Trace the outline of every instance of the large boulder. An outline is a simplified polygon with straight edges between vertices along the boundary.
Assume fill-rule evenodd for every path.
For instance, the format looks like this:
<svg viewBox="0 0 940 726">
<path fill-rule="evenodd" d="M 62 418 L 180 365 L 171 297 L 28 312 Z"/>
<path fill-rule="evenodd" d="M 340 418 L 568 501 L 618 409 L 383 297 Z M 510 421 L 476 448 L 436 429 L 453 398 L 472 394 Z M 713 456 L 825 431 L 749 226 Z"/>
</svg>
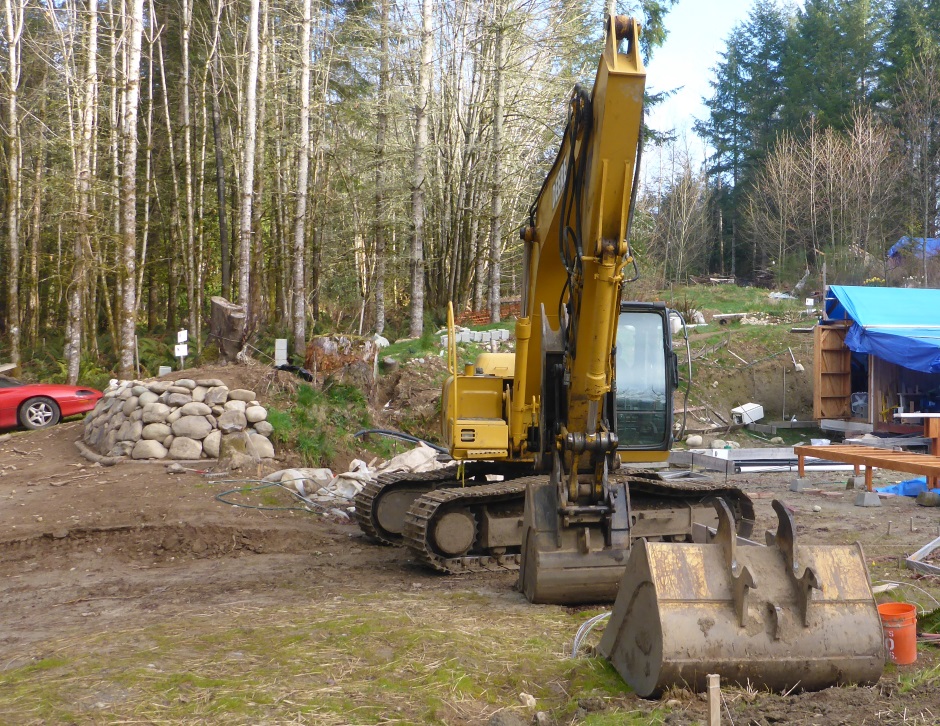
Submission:
<svg viewBox="0 0 940 726">
<path fill-rule="evenodd" d="M 255 423 L 253 427 L 256 432 L 266 437 L 270 437 L 274 429 L 273 425 L 266 421 L 260 421 Z"/>
<path fill-rule="evenodd" d="M 229 392 L 228 396 L 230 400 L 249 402 L 255 400 L 255 392 L 245 389 L 234 389 Z"/>
<path fill-rule="evenodd" d="M 171 411 L 170 407 L 162 403 L 156 402 L 147 404 L 143 408 L 143 416 L 142 420 L 144 424 L 155 423 L 164 423 Z"/>
<path fill-rule="evenodd" d="M 203 450 L 202 444 L 198 441 L 184 436 L 176 436 L 173 441 L 170 447 L 169 454 L 170 458 L 180 460 L 191 460 L 200 458 Z"/>
<path fill-rule="evenodd" d="M 203 452 L 210 458 L 217 458 L 219 457 L 222 434 L 221 430 L 213 430 L 203 441 Z"/>
<path fill-rule="evenodd" d="M 275 454 L 272 443 L 265 437 L 257 433 L 249 432 L 249 444 L 250 448 L 257 457 L 261 459 L 265 459 L 274 458 Z"/>
<path fill-rule="evenodd" d="M 199 440 L 203 439 L 213 430 L 211 425 L 204 416 L 188 415 L 184 415 L 171 424 L 173 436 Z"/>
<path fill-rule="evenodd" d="M 183 416 L 205 416 L 211 414 L 211 408 L 207 405 L 200 402 L 193 401 L 182 406 L 180 410 Z"/>
<path fill-rule="evenodd" d="M 141 434 L 141 438 L 147 440 L 162 441 L 171 434 L 171 427 L 164 423 L 151 423 L 143 427 Z"/>
<path fill-rule="evenodd" d="M 136 460 L 145 459 L 161 459 L 167 456 L 167 449 L 158 441 L 142 439 L 135 444 L 131 454 L 132 458 Z"/>
<path fill-rule="evenodd" d="M 158 394 L 150 390 L 145 390 L 138 398 L 138 402 L 141 406 L 157 402 L 159 398 Z"/>
<path fill-rule="evenodd" d="M 242 431 L 247 427 L 247 420 L 244 413 L 237 411 L 228 410 L 218 417 L 218 428 L 225 434 L 230 434 L 235 432 Z"/>
<path fill-rule="evenodd" d="M 245 416 L 248 422 L 253 424 L 267 419 L 267 412 L 265 408 L 259 405 L 246 407 Z"/>
<path fill-rule="evenodd" d="M 132 396 L 126 400 L 122 409 L 125 416 L 131 416 L 134 411 L 138 408 L 138 396 Z"/>
<path fill-rule="evenodd" d="M 214 386 L 207 389 L 204 398 L 204 403 L 211 406 L 220 405 L 224 404 L 228 399 L 229 391 L 228 387 L 222 385 L 220 386 Z"/>
<path fill-rule="evenodd" d="M 192 401 L 192 397 L 191 393 L 188 389 L 186 393 L 180 392 L 172 392 L 167 396 L 166 401 L 167 405 L 174 407 L 178 406 L 182 406 Z"/>
</svg>

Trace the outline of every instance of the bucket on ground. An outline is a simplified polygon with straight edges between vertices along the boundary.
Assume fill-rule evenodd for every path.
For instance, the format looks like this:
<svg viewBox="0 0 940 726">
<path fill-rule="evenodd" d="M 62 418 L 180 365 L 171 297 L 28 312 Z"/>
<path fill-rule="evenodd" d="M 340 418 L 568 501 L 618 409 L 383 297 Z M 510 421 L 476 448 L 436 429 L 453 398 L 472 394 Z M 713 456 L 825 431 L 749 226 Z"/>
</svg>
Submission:
<svg viewBox="0 0 940 726">
<path fill-rule="evenodd" d="M 815 690 L 846 684 L 870 685 L 880 680 L 885 664 L 883 633 L 861 546 L 797 544 L 792 516 L 779 500 L 773 502 L 779 525 L 768 546 L 751 546 L 737 540 L 731 509 L 719 498 L 715 503 L 720 525 L 710 544 L 637 540 L 632 546 L 613 610 L 598 648 L 639 696 L 659 695 L 672 686 L 706 690 L 708 674 L 720 674 L 721 680 L 752 688 L 788 692 L 794 689 Z"/>
<path fill-rule="evenodd" d="M 917 654 L 916 647 L 916 606 L 912 604 L 895 602 L 891 602 L 878 605 L 878 611 L 881 618 L 884 634 L 885 647 L 890 660 L 896 664 L 903 665 L 915 663 Z"/>
</svg>

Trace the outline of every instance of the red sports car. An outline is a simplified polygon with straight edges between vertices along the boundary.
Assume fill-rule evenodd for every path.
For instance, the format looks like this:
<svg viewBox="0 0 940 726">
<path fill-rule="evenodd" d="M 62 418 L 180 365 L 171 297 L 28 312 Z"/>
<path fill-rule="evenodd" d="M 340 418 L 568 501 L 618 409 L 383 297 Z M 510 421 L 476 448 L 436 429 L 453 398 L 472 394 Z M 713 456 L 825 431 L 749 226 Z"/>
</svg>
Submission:
<svg viewBox="0 0 940 726">
<path fill-rule="evenodd" d="M 20 426 L 30 429 L 40 429 L 56 424 L 61 418 L 90 411 L 103 394 L 94 389 L 64 385 L 24 383 L 0 374 L 0 430 Z"/>
</svg>

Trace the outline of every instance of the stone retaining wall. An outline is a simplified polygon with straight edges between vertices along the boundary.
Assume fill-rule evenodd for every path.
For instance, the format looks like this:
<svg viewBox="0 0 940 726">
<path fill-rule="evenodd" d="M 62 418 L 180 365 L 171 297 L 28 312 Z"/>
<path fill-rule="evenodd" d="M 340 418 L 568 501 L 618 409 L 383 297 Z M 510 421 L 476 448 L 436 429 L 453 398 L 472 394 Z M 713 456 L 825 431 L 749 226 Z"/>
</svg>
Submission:
<svg viewBox="0 0 940 726">
<path fill-rule="evenodd" d="M 196 380 L 182 379 L 175 381 L 125 381 L 109 388 L 95 407 L 85 418 L 83 440 L 89 448 L 104 456 L 129 456 L 134 459 L 165 459 L 192 460 L 202 458 L 219 458 L 221 452 L 230 445 L 259 459 L 274 457 L 274 450 L 269 438 L 274 428 L 267 421 L 267 411 L 256 399 L 255 392 L 244 389 L 229 389 L 222 380 L 214 379 Z"/>
</svg>

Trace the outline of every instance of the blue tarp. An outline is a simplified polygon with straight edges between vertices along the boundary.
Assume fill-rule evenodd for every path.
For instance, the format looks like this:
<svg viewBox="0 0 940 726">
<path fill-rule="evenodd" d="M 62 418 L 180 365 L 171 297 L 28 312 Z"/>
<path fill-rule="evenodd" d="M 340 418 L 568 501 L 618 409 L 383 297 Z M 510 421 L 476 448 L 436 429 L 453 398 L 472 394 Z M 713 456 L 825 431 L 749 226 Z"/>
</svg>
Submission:
<svg viewBox="0 0 940 726">
<path fill-rule="evenodd" d="M 924 476 L 912 479 L 903 481 L 893 485 L 889 485 L 881 487 L 876 487 L 875 491 L 881 493 L 887 493 L 910 497 L 916 497 L 919 493 L 928 491 Z M 935 492 L 939 489 L 931 489 Z"/>
<path fill-rule="evenodd" d="M 888 266 L 893 267 L 899 264 L 903 254 L 913 257 L 922 258 L 924 247 L 924 237 L 912 238 L 908 236 L 903 236 L 888 250 L 887 255 L 888 260 L 895 263 Z M 927 257 L 933 257 L 940 253 L 940 238 L 926 238 L 926 243 Z"/>
<path fill-rule="evenodd" d="M 846 336 L 845 344 L 852 351 L 873 355 L 909 369 L 930 373 L 940 373 L 940 290 L 931 289 L 861 287 L 833 285 L 829 287 L 826 299 L 826 312 L 829 319 L 854 321 Z"/>
</svg>

